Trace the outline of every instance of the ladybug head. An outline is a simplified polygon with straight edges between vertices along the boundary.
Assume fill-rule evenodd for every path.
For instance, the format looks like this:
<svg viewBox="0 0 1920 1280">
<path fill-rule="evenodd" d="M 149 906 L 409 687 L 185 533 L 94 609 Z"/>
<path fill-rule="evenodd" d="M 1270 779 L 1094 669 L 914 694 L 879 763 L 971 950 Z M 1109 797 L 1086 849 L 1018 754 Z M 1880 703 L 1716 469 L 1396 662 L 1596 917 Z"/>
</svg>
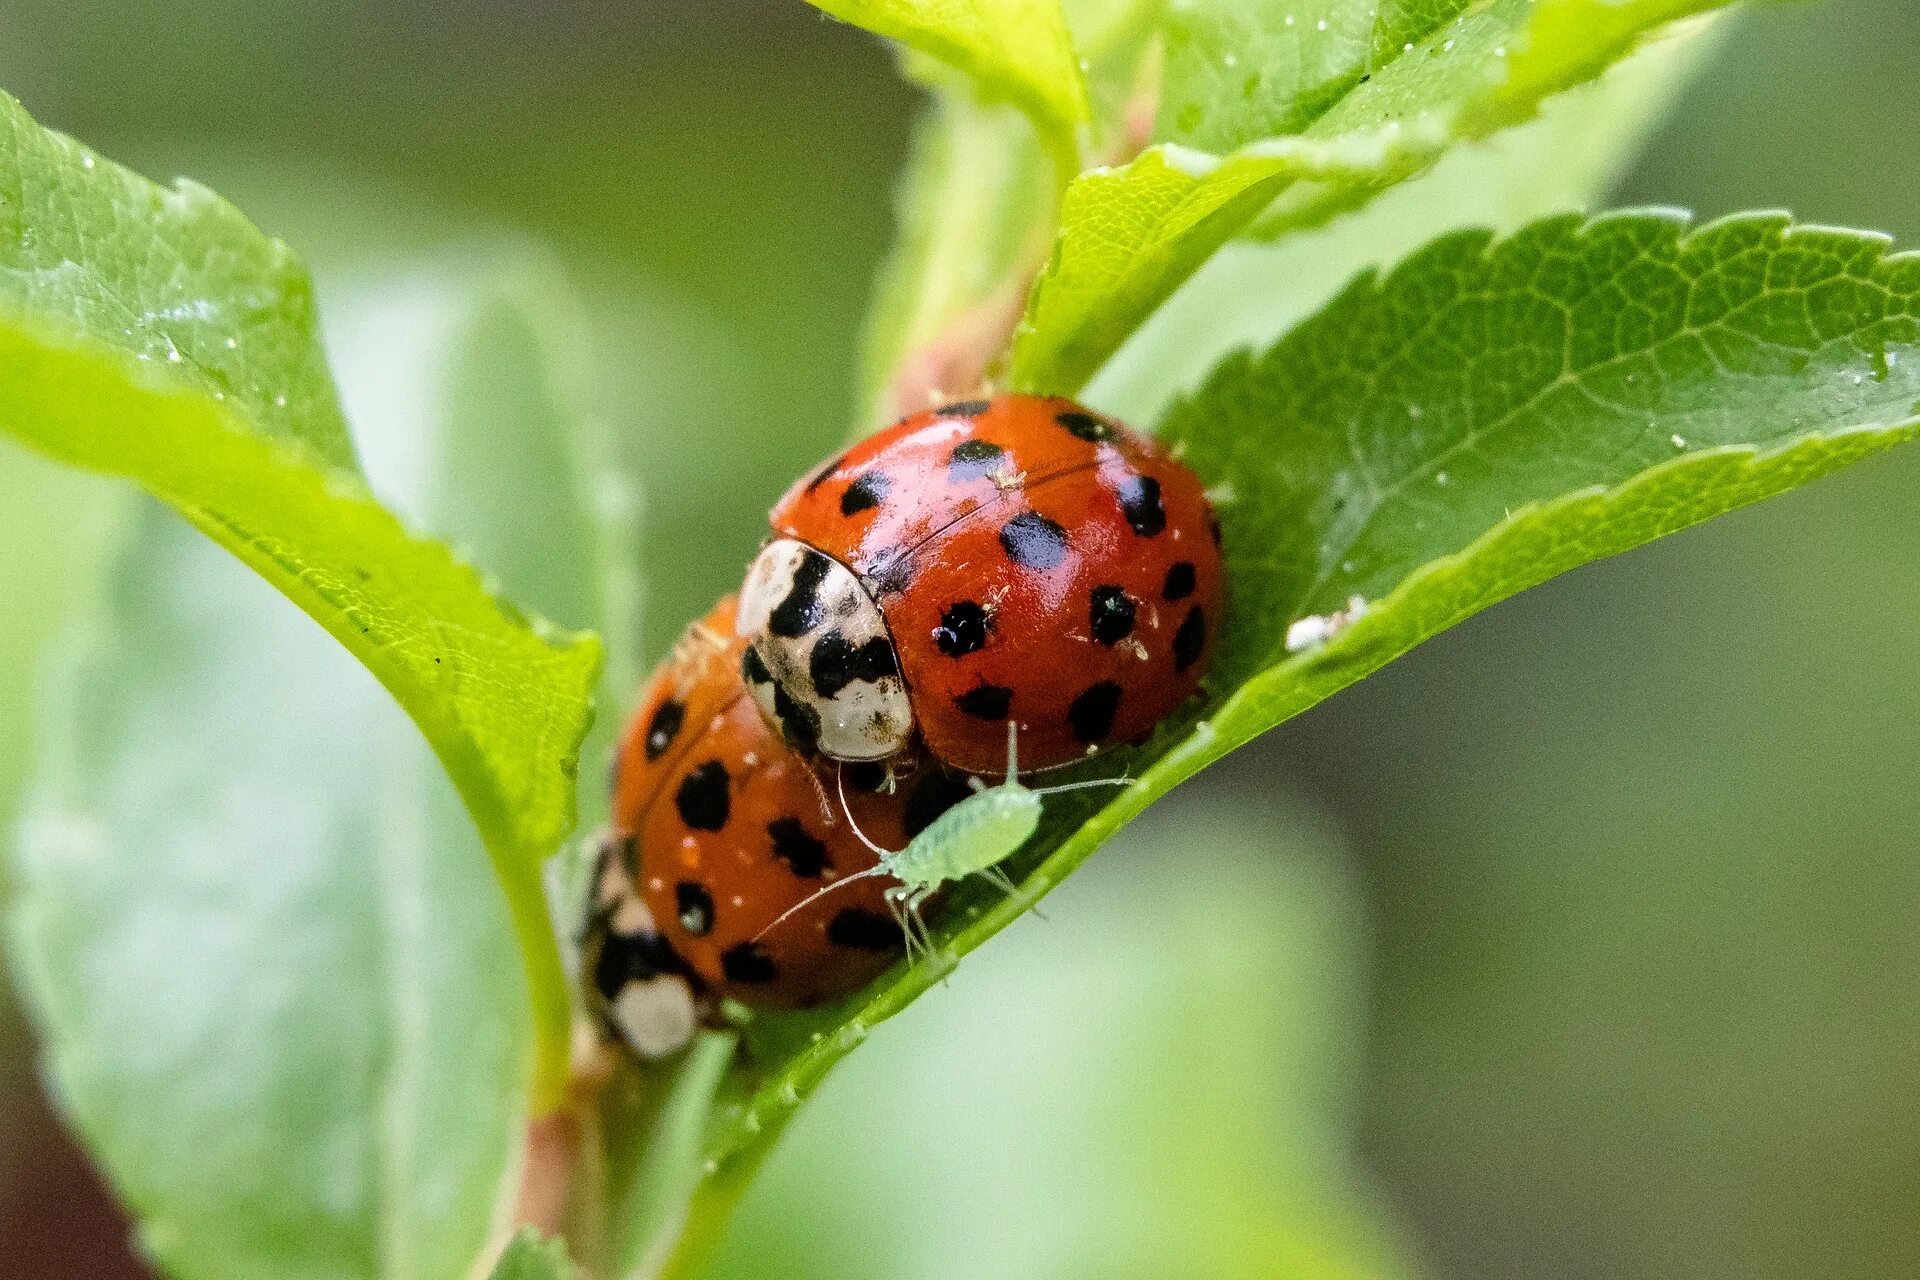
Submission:
<svg viewBox="0 0 1920 1280">
<path fill-rule="evenodd" d="M 750 567 L 740 597 L 738 627 L 749 642 L 742 659 L 742 674 L 752 698 L 770 724 L 798 749 L 848 761 L 882 760 L 906 749 L 913 732 L 913 715 L 891 636 L 878 604 L 849 567 L 798 540 L 780 538 L 767 543 Z"/>
</svg>

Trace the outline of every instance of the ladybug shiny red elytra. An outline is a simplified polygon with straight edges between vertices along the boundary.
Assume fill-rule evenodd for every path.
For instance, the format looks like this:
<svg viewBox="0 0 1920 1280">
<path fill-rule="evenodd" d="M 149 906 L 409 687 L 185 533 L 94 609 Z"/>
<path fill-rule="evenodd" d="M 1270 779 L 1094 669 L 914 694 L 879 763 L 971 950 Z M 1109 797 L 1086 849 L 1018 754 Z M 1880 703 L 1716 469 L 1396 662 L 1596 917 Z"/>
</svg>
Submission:
<svg viewBox="0 0 1920 1280">
<path fill-rule="evenodd" d="M 879 974 L 901 954 L 904 933 L 884 897 L 893 880 L 875 875 L 809 902 L 818 891 L 875 865 L 878 857 L 853 828 L 884 847 L 896 849 L 970 792 L 964 779 L 934 765 L 889 777 L 881 766 L 840 768 L 789 750 L 749 701 L 739 673 L 745 642 L 735 634 L 731 596 L 690 629 L 644 690 L 618 753 L 612 821 L 588 896 L 582 938 L 582 975 L 586 1001 L 604 1026 L 646 1057 L 677 1050 L 723 997 L 754 1006 L 805 1007 L 854 990 Z"/>
<path fill-rule="evenodd" d="M 1223 587 L 1218 525 L 1198 478 L 1149 439 L 1063 398 L 1004 395 L 918 413 L 859 443 L 796 484 L 771 512 L 774 535 L 749 568 L 739 607 L 747 684 L 762 713 L 797 749 L 849 762 L 909 759 L 918 741 L 935 760 L 972 773 L 1003 770 L 1007 723 L 1017 723 L 1023 768 L 1039 770 L 1071 763 L 1110 743 L 1139 741 L 1197 688 L 1221 614 Z"/>
</svg>

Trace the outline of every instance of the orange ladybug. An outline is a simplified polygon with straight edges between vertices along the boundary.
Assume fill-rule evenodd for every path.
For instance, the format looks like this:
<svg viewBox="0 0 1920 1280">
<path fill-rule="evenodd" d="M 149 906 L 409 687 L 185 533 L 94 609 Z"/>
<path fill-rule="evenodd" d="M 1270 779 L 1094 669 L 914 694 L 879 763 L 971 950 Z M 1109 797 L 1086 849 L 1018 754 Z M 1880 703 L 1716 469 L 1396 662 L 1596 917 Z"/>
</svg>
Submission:
<svg viewBox="0 0 1920 1280">
<path fill-rule="evenodd" d="M 845 765 L 797 754 L 771 731 L 748 696 L 740 674 L 746 641 L 735 633 L 735 600 L 730 596 L 690 629 L 646 687 L 625 732 L 617 757 L 611 829 L 587 907 L 583 967 L 588 1003 L 605 1025 L 641 1052 L 655 1057 L 677 1037 L 683 1044 L 698 1016 L 709 1018 L 716 998 L 756 1006 L 800 1008 L 840 996 L 872 980 L 901 954 L 905 936 L 884 895 L 897 881 L 873 875 L 835 889 L 836 883 L 878 863 L 874 847 L 897 849 L 970 792 L 965 779 L 942 769 Z"/>
<path fill-rule="evenodd" d="M 910 759 L 916 738 L 937 761 L 966 772 L 998 774 L 1004 769 L 1008 721 L 1017 724 L 1023 769 L 1071 764 L 1111 742 L 1138 742 L 1198 687 L 1221 616 L 1224 586 L 1217 521 L 1198 478 L 1152 441 L 1067 399 L 1004 394 L 916 414 L 862 442 L 797 483 L 770 513 L 774 534 L 749 568 L 738 608 L 748 686 L 761 712 L 796 749 L 850 762 Z"/>
</svg>

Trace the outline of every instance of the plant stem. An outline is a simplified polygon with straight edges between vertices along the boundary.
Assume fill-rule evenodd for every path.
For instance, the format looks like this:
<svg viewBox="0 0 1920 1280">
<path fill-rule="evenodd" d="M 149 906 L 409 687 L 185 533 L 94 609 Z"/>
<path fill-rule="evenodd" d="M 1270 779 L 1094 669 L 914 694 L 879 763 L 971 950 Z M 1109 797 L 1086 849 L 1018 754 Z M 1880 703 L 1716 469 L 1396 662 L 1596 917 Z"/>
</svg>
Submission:
<svg viewBox="0 0 1920 1280">
<path fill-rule="evenodd" d="M 530 1116 L 537 1120 L 563 1111 L 569 1100 L 571 1009 L 564 968 L 540 880 L 538 865 L 528 858 L 496 857 L 525 971 L 534 1043 L 528 1107 Z"/>
<path fill-rule="evenodd" d="M 733 1214 L 772 1147 L 770 1140 L 725 1161 L 719 1169 L 700 1180 L 689 1201 L 682 1228 L 671 1252 L 648 1280 L 695 1280 L 707 1270 L 723 1241 Z"/>
</svg>

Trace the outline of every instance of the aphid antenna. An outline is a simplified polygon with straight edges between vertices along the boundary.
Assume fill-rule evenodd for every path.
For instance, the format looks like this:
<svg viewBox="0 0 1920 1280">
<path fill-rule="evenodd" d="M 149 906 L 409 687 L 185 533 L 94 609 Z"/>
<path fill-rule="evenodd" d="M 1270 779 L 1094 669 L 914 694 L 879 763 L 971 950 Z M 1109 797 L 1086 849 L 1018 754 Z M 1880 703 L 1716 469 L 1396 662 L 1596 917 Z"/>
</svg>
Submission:
<svg viewBox="0 0 1920 1280">
<path fill-rule="evenodd" d="M 845 814 L 850 827 L 856 835 L 871 851 L 884 860 L 894 858 L 900 851 L 889 851 L 878 845 L 864 833 L 853 814 L 847 800 L 844 789 L 844 764 L 836 760 L 836 789 L 842 810 Z"/>
<path fill-rule="evenodd" d="M 830 893 L 862 879 L 887 874 L 886 867 L 882 864 L 841 878 L 809 895 L 786 910 L 756 933 L 750 941 L 757 942 L 792 916 Z"/>
<path fill-rule="evenodd" d="M 1034 790 L 1031 794 L 1040 795 L 1049 795 L 1101 786 L 1127 786 L 1134 780 L 1129 777 L 1122 776 L 1114 778 L 1095 779 L 1061 784 Z"/>
</svg>

